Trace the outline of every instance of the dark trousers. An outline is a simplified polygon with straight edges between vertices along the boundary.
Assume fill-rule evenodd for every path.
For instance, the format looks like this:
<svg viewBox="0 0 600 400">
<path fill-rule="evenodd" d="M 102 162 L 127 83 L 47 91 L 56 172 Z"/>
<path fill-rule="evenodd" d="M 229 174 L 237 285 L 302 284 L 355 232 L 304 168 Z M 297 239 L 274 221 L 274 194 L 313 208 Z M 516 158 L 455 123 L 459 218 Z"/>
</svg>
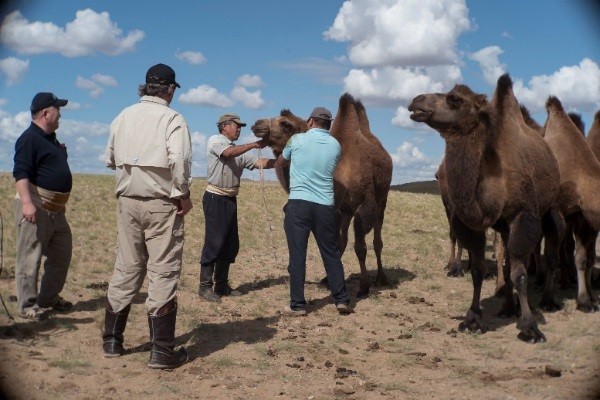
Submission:
<svg viewBox="0 0 600 400">
<path fill-rule="evenodd" d="M 223 196 L 217 195 L 209 192 L 205 192 L 203 198 L 203 209 L 205 220 L 205 239 L 200 261 L 200 265 L 209 265 L 219 260 L 231 263 L 234 263 L 239 250 L 239 240 L 237 214 L 237 202 L 235 197 Z"/>
<path fill-rule="evenodd" d="M 306 301 L 304 295 L 304 288 L 306 272 L 306 256 L 309 235 L 312 231 L 317 243 L 324 265 L 330 290 L 336 304 L 341 303 L 349 304 L 349 296 L 345 285 L 344 272 L 337 240 L 336 227 L 336 211 L 334 206 L 328 206 L 302 200 L 289 200 L 284 209 L 285 214 L 284 227 L 288 243 L 289 257 L 288 271 L 290 275 L 290 307 L 293 309 L 306 308 Z"/>
</svg>

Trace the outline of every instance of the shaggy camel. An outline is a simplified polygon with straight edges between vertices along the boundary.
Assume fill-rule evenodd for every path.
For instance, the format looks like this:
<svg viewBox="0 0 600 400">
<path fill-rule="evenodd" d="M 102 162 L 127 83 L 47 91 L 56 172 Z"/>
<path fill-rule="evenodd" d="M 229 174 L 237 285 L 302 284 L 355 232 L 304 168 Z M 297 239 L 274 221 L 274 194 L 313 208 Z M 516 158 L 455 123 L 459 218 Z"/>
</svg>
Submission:
<svg viewBox="0 0 600 400">
<path fill-rule="evenodd" d="M 435 175 L 439 188 L 442 201 L 449 225 L 450 252 L 449 259 L 445 268 L 448 271 L 447 276 L 452 277 L 460 277 L 464 276 L 464 270 L 461 258 L 462 258 L 463 246 L 457 241 L 456 236 L 453 231 L 451 222 L 452 218 L 452 206 L 450 200 L 447 183 L 445 168 L 445 162 L 443 159 Z M 493 247 L 497 265 L 496 293 L 504 284 L 504 279 L 502 274 L 502 270 L 505 258 L 503 245 L 501 239 L 498 234 L 494 231 Z"/>
<path fill-rule="evenodd" d="M 366 266 L 367 245 L 364 238 L 370 231 L 374 231 L 373 243 L 378 269 L 376 279 L 376 285 L 389 285 L 388 280 L 383 270 L 381 255 L 383 246 L 382 237 L 382 229 L 386 204 L 391 182 L 392 170 L 392 162 L 391 157 L 370 129 L 366 111 L 362 103 L 346 93 L 340 97 L 338 112 L 331 128 L 331 135 L 339 141 L 341 146 L 341 156 L 334 174 L 334 188 L 335 204 L 339 211 L 339 250 L 344 253 L 348 239 L 348 230 L 352 217 L 355 237 L 354 249 L 360 265 L 361 277 L 358 297 L 368 296 L 370 284 Z M 306 120 L 296 116 L 286 109 L 281 111 L 280 116 L 256 121 L 251 129 L 256 136 L 267 140 L 276 158 L 280 155 L 289 138 L 299 132 L 304 132 L 308 129 Z M 275 170 L 279 180 L 285 190 L 289 192 L 289 166 Z"/>
<path fill-rule="evenodd" d="M 550 96 L 546 104 L 548 116 L 544 126 L 545 134 L 545 139 L 557 158 L 560 170 L 560 208 L 565 218 L 572 222 L 575 241 L 575 263 L 577 271 L 578 290 L 577 301 L 577 309 L 584 312 L 593 312 L 599 310 L 597 299 L 593 298 L 591 284 L 591 274 L 595 259 L 595 251 L 590 250 L 595 244 L 597 232 L 600 227 L 600 204 L 598 200 L 600 196 L 600 163 L 590 148 L 580 130 L 568 116 L 558 98 Z"/>
<path fill-rule="evenodd" d="M 586 138 L 586 140 L 590 148 L 596 157 L 596 159 L 600 161 L 600 111 L 597 111 L 594 117 L 594 119 Z M 596 238 L 590 244 L 589 252 L 589 256 L 591 260 L 595 260 L 596 248 L 596 241 L 598 233 L 596 231 Z M 598 273 L 594 281 L 596 287 L 600 286 L 600 273 Z"/>
<path fill-rule="evenodd" d="M 539 329 L 529 306 L 525 263 L 544 234 L 546 241 L 545 252 L 547 260 L 556 260 L 560 241 L 564 232 L 564 222 L 556 206 L 559 186 L 559 172 L 556 160 L 542 137 L 526 125 L 512 90 L 512 81 L 507 74 L 499 78 L 492 101 L 488 102 L 485 95 L 476 94 L 465 85 L 457 85 L 447 94 L 434 93 L 418 95 L 409 106 L 412 120 L 425 123 L 439 132 L 446 143 L 445 160 L 450 199 L 453 206 L 452 227 L 458 239 L 469 252 L 474 291 L 471 305 L 459 327 L 461 331 L 471 329 L 485 331 L 480 301 L 482 283 L 485 275 L 485 232 L 490 226 L 500 233 L 506 249 L 505 276 L 510 276 L 500 293 L 504 298 L 502 315 L 517 316 L 517 307 L 512 296 L 513 284 L 520 302 L 521 316 L 518 325 L 520 339 L 529 342 L 546 341 L 545 336 Z M 550 262 L 547 267 L 552 270 L 554 263 Z M 543 296 L 542 301 L 553 302 Z"/>
</svg>

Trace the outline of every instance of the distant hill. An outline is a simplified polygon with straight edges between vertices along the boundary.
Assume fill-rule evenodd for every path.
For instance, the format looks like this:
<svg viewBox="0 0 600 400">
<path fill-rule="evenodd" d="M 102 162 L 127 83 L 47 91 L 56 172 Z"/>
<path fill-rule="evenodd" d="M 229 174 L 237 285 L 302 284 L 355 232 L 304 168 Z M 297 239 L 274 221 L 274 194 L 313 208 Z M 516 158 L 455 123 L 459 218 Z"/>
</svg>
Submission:
<svg viewBox="0 0 600 400">
<path fill-rule="evenodd" d="M 399 185 L 393 185 L 389 188 L 392 190 L 404 192 L 417 193 L 424 193 L 429 194 L 440 195 L 438 183 L 435 179 L 431 181 L 426 181 L 412 182 Z"/>
</svg>

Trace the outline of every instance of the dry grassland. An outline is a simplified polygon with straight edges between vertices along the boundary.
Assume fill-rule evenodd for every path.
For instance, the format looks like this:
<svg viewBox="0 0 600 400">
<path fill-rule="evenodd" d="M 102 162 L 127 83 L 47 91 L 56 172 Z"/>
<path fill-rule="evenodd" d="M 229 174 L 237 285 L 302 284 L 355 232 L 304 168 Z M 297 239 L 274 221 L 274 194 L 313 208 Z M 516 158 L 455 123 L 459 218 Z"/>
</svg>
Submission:
<svg viewBox="0 0 600 400">
<path fill-rule="evenodd" d="M 218 304 L 203 302 L 197 295 L 199 258 L 204 232 L 201 202 L 205 181 L 195 180 L 192 192 L 195 207 L 187 218 L 184 266 L 179 289 L 178 344 L 185 345 L 193 360 L 175 371 L 148 370 L 148 329 L 144 302 L 146 289 L 136 298 L 125 334 L 126 355 L 117 359 L 103 359 L 101 351 L 101 333 L 106 283 L 110 278 L 115 257 L 116 238 L 114 180 L 113 176 L 76 175 L 67 213 L 74 235 L 74 256 L 63 296 L 75 304 L 73 312 L 53 315 L 47 320 L 35 324 L 18 318 L 14 322 L 0 309 L 0 388 L 7 399 L 430 399 L 597 399 L 600 392 L 600 314 L 585 315 L 575 310 L 574 289 L 555 293 L 564 308 L 557 313 L 538 313 L 538 321 L 549 342 L 535 345 L 519 342 L 514 320 L 496 318 L 502 302 L 493 296 L 494 281 L 485 280 L 482 297 L 484 318 L 491 330 L 483 335 L 455 332 L 470 303 L 472 290 L 471 277 L 447 278 L 444 269 L 447 259 L 447 224 L 440 198 L 433 195 L 390 192 L 384 227 L 383 263 L 392 287 L 373 288 L 368 299 L 356 299 L 359 269 L 351 242 L 343 258 L 349 288 L 356 313 L 345 317 L 337 314 L 327 291 L 317 284 L 324 272 L 316 246 L 311 239 L 307 264 L 308 316 L 300 318 L 283 317 L 279 311 L 288 302 L 287 249 L 282 226 L 285 195 L 277 184 L 244 181 L 238 201 L 241 252 L 231 272 L 232 285 L 243 292 L 243 297 L 225 299 Z M 4 269 L 0 277 L 0 290 L 11 314 L 16 315 L 16 303 L 8 298 L 14 294 L 15 223 L 13 210 L 14 182 L 9 173 L 0 174 L 0 209 L 3 219 Z M 374 278 L 375 259 L 369 242 L 368 265 Z M 539 300 L 539 289 L 531 285 L 531 302 L 535 306 Z M 559 378 L 548 375 L 547 366 L 561 372 Z M 494 269 L 489 245 L 490 269 Z"/>
</svg>

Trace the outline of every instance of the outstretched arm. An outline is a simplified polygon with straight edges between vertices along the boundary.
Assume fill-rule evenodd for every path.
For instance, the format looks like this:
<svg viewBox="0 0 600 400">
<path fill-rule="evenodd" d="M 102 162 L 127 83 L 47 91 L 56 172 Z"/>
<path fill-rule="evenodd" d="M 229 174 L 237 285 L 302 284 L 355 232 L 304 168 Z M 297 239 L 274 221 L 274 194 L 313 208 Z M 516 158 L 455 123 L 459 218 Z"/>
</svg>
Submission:
<svg viewBox="0 0 600 400">
<path fill-rule="evenodd" d="M 264 139 L 258 140 L 260 141 L 245 144 L 232 146 L 228 147 L 221 153 L 221 157 L 225 158 L 229 158 L 236 157 L 245 153 L 253 149 L 261 149 L 265 147 L 267 143 Z"/>
</svg>

